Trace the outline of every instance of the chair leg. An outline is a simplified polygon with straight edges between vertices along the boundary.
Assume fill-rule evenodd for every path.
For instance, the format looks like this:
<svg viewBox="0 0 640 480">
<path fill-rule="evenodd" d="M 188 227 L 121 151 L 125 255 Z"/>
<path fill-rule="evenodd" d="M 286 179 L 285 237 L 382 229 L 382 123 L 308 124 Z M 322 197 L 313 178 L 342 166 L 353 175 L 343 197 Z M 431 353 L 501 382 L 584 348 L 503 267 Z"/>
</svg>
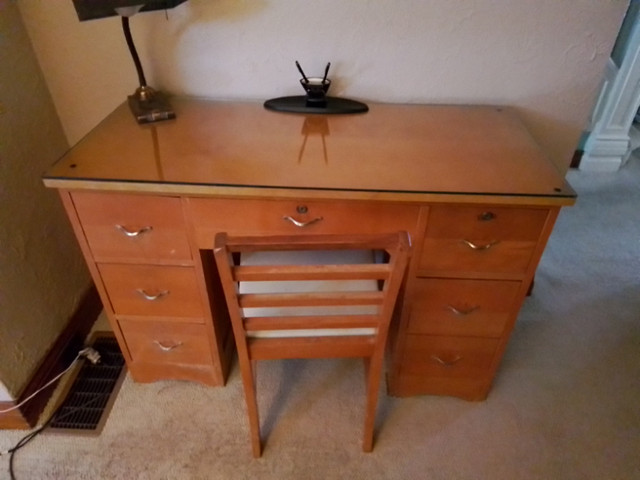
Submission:
<svg viewBox="0 0 640 480">
<path fill-rule="evenodd" d="M 239 359 L 241 371 L 249 424 L 251 442 L 253 457 L 258 459 L 261 455 L 261 446 L 260 433 L 259 416 L 257 402 L 255 376 L 255 362 L 248 360 Z"/>
<path fill-rule="evenodd" d="M 363 443 L 362 447 L 364 452 L 371 452 L 373 448 L 374 427 L 378 400 L 383 359 L 381 355 L 374 355 L 373 357 L 365 359 L 366 385 L 366 397 L 365 418 L 363 439 Z"/>
</svg>

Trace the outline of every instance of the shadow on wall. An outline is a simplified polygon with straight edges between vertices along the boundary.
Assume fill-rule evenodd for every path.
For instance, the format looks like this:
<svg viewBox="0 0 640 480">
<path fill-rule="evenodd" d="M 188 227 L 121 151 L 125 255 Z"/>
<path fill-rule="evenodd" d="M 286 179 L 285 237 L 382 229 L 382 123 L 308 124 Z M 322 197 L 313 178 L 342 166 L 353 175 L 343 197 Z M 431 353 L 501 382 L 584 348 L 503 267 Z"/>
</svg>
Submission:
<svg viewBox="0 0 640 480">
<path fill-rule="evenodd" d="M 575 125 L 556 117 L 546 114 L 535 107 L 543 100 L 541 96 L 534 96 L 521 99 L 520 106 L 514 108 L 517 114 L 531 134 L 534 139 L 541 147 L 562 175 L 566 173 L 579 142 L 582 130 Z M 563 94 L 558 94 L 559 99 Z M 572 108 L 569 104 L 566 108 Z"/>
<path fill-rule="evenodd" d="M 173 17 L 175 26 L 168 28 L 166 22 L 153 22 L 150 34 L 150 44 L 162 46 L 161 55 L 148 59 L 151 67 L 151 71 L 155 83 L 164 89 L 167 85 L 171 85 L 171 93 L 180 94 L 187 94 L 183 87 L 187 82 L 180 76 L 183 69 L 177 67 L 180 62 L 179 48 L 181 39 L 186 31 L 192 28 L 197 28 L 199 24 L 206 24 L 223 22 L 228 23 L 239 22 L 266 9 L 268 5 L 265 0 L 256 0 L 249 2 L 239 2 L 235 0 L 191 0 L 166 14 Z M 216 75 L 216 81 L 230 82 L 234 79 L 229 73 L 218 71 Z M 203 49 L 208 49 L 214 56 L 217 49 L 223 49 L 224 45 L 203 45 Z"/>
<path fill-rule="evenodd" d="M 263 10 L 268 6 L 266 0 L 254 0 L 250 2 L 239 2 L 236 0 L 190 0 L 191 19 L 189 23 L 198 23 L 196 22 L 210 23 L 222 18 L 231 22 L 239 20 Z"/>
<path fill-rule="evenodd" d="M 149 38 L 147 51 L 154 54 L 148 58 L 143 58 L 143 63 L 149 63 L 149 71 L 153 84 L 162 89 L 176 95 L 198 95 L 198 87 L 193 86 L 193 76 L 201 78 L 204 74 L 215 84 L 228 91 L 228 86 L 239 82 L 235 72 L 216 67 L 216 61 L 209 62 L 206 58 L 214 58 L 218 55 L 225 56 L 228 50 L 235 48 L 234 42 L 243 37 L 241 29 L 248 27 L 241 24 L 251 18 L 262 15 L 269 7 L 268 1 L 260 0 L 249 2 L 238 2 L 234 0 L 191 0 L 177 8 L 167 12 L 172 21 L 171 26 L 162 21 L 150 22 Z M 324 65 L 331 61 L 331 96 L 342 96 L 355 77 L 364 73 L 365 66 L 361 66 L 359 71 L 353 71 L 354 65 L 336 58 L 292 58 L 284 60 L 278 55 L 282 53 L 274 49 L 270 54 L 276 57 L 279 68 L 273 88 L 267 88 L 269 93 L 262 92 L 265 96 L 264 100 L 271 96 L 294 95 L 304 94 L 299 83 L 300 76 L 294 62 L 299 59 L 309 76 L 322 76 Z M 206 28 L 215 28 L 216 24 L 222 26 L 238 24 L 238 36 L 229 39 L 230 45 L 215 43 L 204 43 L 196 49 L 181 50 L 184 36 L 191 32 L 198 32 Z M 249 90 L 258 91 L 265 89 L 257 71 L 253 79 L 242 78 L 242 83 L 250 82 Z M 249 47 L 243 58 L 238 58 L 237 62 L 252 62 L 254 50 Z M 322 69 L 318 70 L 308 63 L 322 64 Z M 194 56 L 200 56 L 199 60 L 194 61 Z"/>
</svg>

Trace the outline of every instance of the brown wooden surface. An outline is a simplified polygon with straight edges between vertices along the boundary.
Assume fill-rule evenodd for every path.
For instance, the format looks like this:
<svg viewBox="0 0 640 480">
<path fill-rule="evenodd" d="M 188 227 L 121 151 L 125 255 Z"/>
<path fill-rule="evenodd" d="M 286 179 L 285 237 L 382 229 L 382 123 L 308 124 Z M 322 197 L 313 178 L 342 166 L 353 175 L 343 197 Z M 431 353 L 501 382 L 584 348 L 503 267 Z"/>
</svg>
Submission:
<svg viewBox="0 0 640 480">
<path fill-rule="evenodd" d="M 276 200 L 189 198 L 188 204 L 195 231 L 197 245 L 204 249 L 212 248 L 215 233 L 226 232 L 231 235 L 289 235 L 301 233 L 307 234 L 361 234 L 384 233 L 395 231 L 407 231 L 413 234 L 416 230 L 419 207 L 410 205 L 379 204 L 357 201 L 335 202 Z M 299 227 L 284 218 L 286 215 L 300 222 L 310 222 L 304 227 Z M 299 214 L 298 210 L 307 210 Z"/>
<path fill-rule="evenodd" d="M 427 238 L 424 243 L 424 247 L 420 263 L 421 274 L 433 276 L 484 278 L 488 275 L 497 273 L 502 275 L 504 279 L 519 279 L 525 275 L 536 245 L 536 241 L 517 241 L 501 240 L 490 248 L 483 250 L 475 250 L 471 248 L 460 239 L 454 239 L 440 240 Z"/>
<path fill-rule="evenodd" d="M 45 180 L 48 186 L 60 188 L 76 187 L 162 191 L 168 187 L 185 194 L 199 192 L 198 186 L 239 194 L 250 192 L 257 186 L 265 192 L 296 190 L 296 196 L 305 191 L 312 193 L 329 192 L 328 199 L 347 191 L 353 198 L 371 199 L 378 195 L 402 200 L 404 195 L 451 194 L 459 198 L 487 195 L 541 196 L 570 205 L 574 193 L 534 141 L 513 112 L 499 107 L 371 104 L 369 113 L 313 117 L 326 132 L 326 159 L 322 148 L 311 148 L 318 134 L 309 136 L 304 156 L 299 155 L 308 130 L 303 128 L 308 121 L 304 115 L 268 111 L 258 102 L 211 102 L 176 97 L 172 102 L 178 119 L 150 125 L 137 125 L 124 103 L 47 172 Z"/>
<path fill-rule="evenodd" d="M 336 315 L 331 317 L 323 316 L 306 315 L 296 316 L 295 315 L 278 317 L 251 317 L 245 319 L 244 325 L 247 332 L 266 330 L 285 330 L 313 328 L 375 328 L 379 319 L 374 315 L 367 315 L 359 314 L 357 315 Z"/>
<path fill-rule="evenodd" d="M 329 358 L 370 357 L 375 353 L 376 343 L 372 337 L 368 336 L 363 337 L 351 336 L 352 337 L 318 338 L 255 338 L 249 340 L 249 350 L 251 360 L 296 359 Z"/>
<path fill-rule="evenodd" d="M 415 375 L 406 373 L 394 379 L 394 395 L 399 397 L 420 396 L 427 395 L 450 396 L 457 397 L 469 401 L 481 401 L 486 399 L 489 393 L 492 380 L 491 372 L 487 372 L 483 375 L 465 378 L 463 377 L 435 377 L 418 374 Z"/>
<path fill-rule="evenodd" d="M 449 378 L 454 377 L 482 377 L 484 372 L 489 372 L 498 342 L 498 340 L 489 338 L 461 337 L 447 337 L 419 335 L 409 335 L 407 340 L 406 361 L 403 371 L 409 374 L 420 374 L 431 377 L 445 376 Z"/>
<path fill-rule="evenodd" d="M 477 205 L 469 206 L 456 204 L 454 205 L 437 205 L 430 208 L 428 225 L 425 236 L 429 238 L 440 239 L 458 239 L 465 238 L 474 242 L 481 243 L 492 240 L 537 241 L 547 218 L 548 208 L 497 207 L 493 205 Z"/>
<path fill-rule="evenodd" d="M 103 304 L 113 330 L 134 380 L 141 382 L 147 382 L 169 379 L 191 380 L 211 385 L 224 385 L 231 360 L 233 342 L 225 325 L 225 318 L 219 305 L 214 305 L 213 296 L 214 282 L 203 283 L 205 275 L 200 256 L 192 257 L 189 242 L 185 253 L 181 242 L 190 240 L 189 230 L 184 222 L 180 198 L 160 197 L 82 192 L 70 192 L 61 190 L 60 195 Z M 117 318 L 103 278 L 94 257 L 77 210 L 85 211 L 84 219 L 91 225 L 110 225 L 122 215 L 139 220 L 143 226 L 150 217 L 158 222 L 156 232 L 163 232 L 169 226 L 161 251 L 171 253 L 175 245 L 181 259 L 167 258 L 159 254 L 152 241 L 144 248 L 131 248 L 126 239 L 124 249 L 114 248 L 102 259 L 117 263 L 104 263 L 109 267 L 122 268 L 121 277 L 126 283 L 129 272 L 134 272 L 141 268 L 154 272 L 163 272 L 183 269 L 174 265 L 188 264 L 195 267 L 184 267 L 189 273 L 187 297 L 198 301 L 188 302 L 187 311 L 199 310 L 201 315 L 189 317 L 175 316 L 168 318 L 164 311 L 141 309 L 138 315 L 130 313 Z M 198 332 L 198 349 L 190 349 L 198 358 L 192 363 L 185 362 L 179 363 L 148 361 L 145 354 L 143 360 L 133 361 L 131 347 L 138 349 L 142 346 L 140 329 L 148 332 L 156 327 L 162 330 L 165 326 L 179 333 L 185 324 L 183 334 L 187 335 L 192 327 L 191 323 L 201 323 L 195 326 Z M 121 329 L 124 324 L 131 326 L 128 330 L 133 332 L 132 344 Z M 123 285 L 117 280 L 108 282 L 110 288 L 121 289 Z M 158 281 L 157 273 L 150 273 L 148 281 Z M 163 206 L 168 208 L 167 217 L 162 216 Z M 176 200 L 179 210 L 179 217 L 175 210 Z M 206 297 L 207 301 L 202 302 L 198 296 Z M 217 313 L 214 317 L 212 312 L 215 308 Z M 209 326 L 205 327 L 202 322 L 207 322 Z M 178 287 L 184 288 L 179 281 Z M 110 248 L 107 241 L 105 248 Z"/>
<path fill-rule="evenodd" d="M 44 180 L 48 186 L 73 190 L 61 196 L 133 377 L 140 382 L 174 377 L 224 385 L 234 343 L 211 251 L 215 235 L 223 230 L 237 235 L 363 234 L 405 230 L 411 234 L 412 254 L 391 353 L 390 393 L 399 395 L 428 393 L 447 394 L 477 399 L 486 396 L 524 297 L 561 205 L 573 204 L 575 195 L 509 109 L 471 106 L 373 105 L 367 114 L 308 118 L 304 116 L 265 111 L 260 103 L 221 102 L 175 99 L 178 120 L 140 126 L 132 119 L 126 105 L 119 108 L 48 171 Z M 199 294 L 200 318 L 195 312 L 170 317 L 147 308 L 117 316 L 106 290 L 121 287 L 138 267 L 161 272 L 179 265 L 193 268 L 196 284 L 177 282 Z M 405 348 L 412 328 L 418 336 L 439 336 L 443 345 L 471 338 L 497 341 L 490 365 L 474 378 L 416 373 L 404 364 L 414 357 Z M 202 322 L 203 357 L 194 363 L 179 364 L 132 360 L 130 348 L 139 346 L 139 331 L 159 321 L 179 333 L 181 326 Z M 483 309 L 469 316 L 469 325 L 449 324 L 420 295 L 438 302 L 450 297 L 423 287 L 422 281 L 462 282 L 451 288 L 459 302 L 479 302 Z M 152 234 L 129 238 L 116 231 L 116 223 L 132 231 L 152 224 Z M 96 261 L 103 270 L 122 269 L 116 280 L 104 279 Z M 480 245 L 498 242 L 485 250 L 471 250 L 462 240 Z M 481 286 L 484 281 L 493 282 L 502 299 Z M 321 130 L 326 134 L 327 156 L 319 147 Z M 132 333 L 133 344 L 120 328 L 123 324 Z M 284 217 L 307 224 L 300 228 Z M 149 273 L 150 280 L 164 274 Z M 513 299 L 512 285 L 519 285 Z"/>
<path fill-rule="evenodd" d="M 35 423 L 32 424 L 24 417 L 19 408 L 0 415 L 0 429 L 7 430 L 11 429 L 14 430 L 26 430 L 31 428 Z M 7 402 L 0 402 L 0 410 L 7 410 L 15 407 L 19 402 Z"/>
<path fill-rule="evenodd" d="M 127 365 L 128 370 L 133 380 L 140 383 L 150 383 L 158 381 L 176 380 L 197 382 L 209 386 L 220 386 L 224 385 L 224 381 L 217 373 L 217 369 L 210 365 L 200 364 L 184 364 L 133 362 Z"/>
<path fill-rule="evenodd" d="M 421 275 L 434 276 L 480 278 L 494 278 L 498 275 L 505 279 L 519 279 L 524 277 L 528 271 L 538 241 L 549 214 L 549 209 L 537 208 L 498 208 L 490 205 L 474 206 L 460 206 L 449 205 L 431 207 L 419 266 Z M 489 219 L 483 219 L 486 214 Z"/>
<path fill-rule="evenodd" d="M 198 280 L 198 289 L 205 305 L 203 312 L 206 328 L 206 335 L 209 341 L 210 355 L 213 362 L 210 372 L 215 379 L 213 384 L 223 386 L 225 385 L 235 353 L 235 344 L 223 292 L 211 250 L 199 250 L 194 247 L 194 237 L 189 229 L 189 236 L 193 251 L 198 253 L 194 267 Z"/>
<path fill-rule="evenodd" d="M 158 263 L 192 264 L 191 253 L 186 233 L 180 199 L 169 197 L 155 197 L 119 194 L 108 195 L 91 192 L 74 192 L 72 196 L 76 210 L 95 261 L 142 261 Z M 142 229 L 149 229 L 136 236 L 128 236 L 117 227 L 120 226 L 130 232 L 136 232 Z"/>
<path fill-rule="evenodd" d="M 203 305 L 198 288 L 198 280 L 192 267 L 145 265 L 99 264 L 98 266 L 112 306 L 116 315 L 146 315 L 152 317 L 182 317 L 186 321 L 203 323 Z M 153 299 L 147 299 L 142 293 L 149 295 Z"/>
<path fill-rule="evenodd" d="M 559 211 L 557 207 L 542 209 L 537 207 L 508 209 L 503 212 L 488 204 L 476 207 L 450 205 L 444 208 L 437 206 L 430 207 L 423 239 L 418 239 L 416 255 L 421 260 L 413 265 L 411 271 L 416 278 L 409 282 L 408 307 L 404 311 L 395 339 L 389 389 L 391 394 L 401 396 L 424 394 L 452 395 L 471 400 L 486 399 L 520 309 Z M 443 255 L 448 249 L 436 248 L 429 236 L 466 236 L 468 232 L 480 232 L 487 227 L 491 235 L 505 235 L 507 245 L 527 242 L 526 257 L 513 263 L 504 260 L 510 257 L 496 248 L 460 255 L 456 264 L 454 255 Z M 442 310 L 443 302 L 459 301 L 484 308 L 468 315 L 469 323 L 448 318 Z M 489 208 L 495 214 L 494 225 L 479 227 L 478 215 Z M 447 212 L 457 221 L 448 226 L 446 216 L 438 213 Z M 439 269 L 423 269 L 424 261 L 432 265 L 439 265 Z M 531 221 L 519 228 L 520 216 Z M 443 361 L 446 365 L 434 360 L 434 356 Z"/>
<path fill-rule="evenodd" d="M 493 363 L 502 355 L 499 351 L 500 339 L 488 338 L 418 335 L 407 335 L 401 374 L 394 378 L 394 395 L 400 396 L 421 395 L 448 395 L 470 400 L 484 400 L 489 392 L 494 374 Z"/>
<path fill-rule="evenodd" d="M 169 364 L 180 365 L 201 365 L 206 366 L 210 365 L 209 350 L 205 327 L 201 325 L 166 322 L 139 322 L 123 320 L 119 321 L 134 363 L 151 363 L 161 366 Z"/>
<path fill-rule="evenodd" d="M 239 266 L 234 269 L 234 279 L 237 281 L 255 281 L 266 280 L 279 281 L 294 280 L 304 275 L 306 279 L 313 280 L 324 280 L 329 279 L 333 280 L 348 279 L 368 279 L 381 280 L 387 277 L 389 273 L 389 267 L 385 264 L 367 264 L 365 265 L 284 265 L 279 267 L 277 271 L 273 271 L 267 266 Z"/>
<path fill-rule="evenodd" d="M 510 281 L 422 278 L 416 280 L 416 289 L 412 301 L 412 306 L 407 333 L 434 335 L 453 335 L 491 337 L 500 337 L 504 332 L 514 310 L 521 282 Z"/>
</svg>

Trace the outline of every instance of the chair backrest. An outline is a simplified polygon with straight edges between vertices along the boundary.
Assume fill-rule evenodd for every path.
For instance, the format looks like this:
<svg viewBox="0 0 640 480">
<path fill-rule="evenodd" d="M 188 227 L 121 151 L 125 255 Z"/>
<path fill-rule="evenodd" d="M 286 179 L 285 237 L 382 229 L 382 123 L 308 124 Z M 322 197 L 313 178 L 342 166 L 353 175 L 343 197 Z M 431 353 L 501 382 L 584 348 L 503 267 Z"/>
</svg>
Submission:
<svg viewBox="0 0 640 480">
<path fill-rule="evenodd" d="M 250 359 L 352 357 L 369 357 L 384 348 L 389 325 L 406 266 L 409 241 L 406 231 L 392 234 L 368 235 L 313 235 L 233 237 L 223 233 L 216 235 L 214 252 L 240 355 L 245 348 Z"/>
</svg>

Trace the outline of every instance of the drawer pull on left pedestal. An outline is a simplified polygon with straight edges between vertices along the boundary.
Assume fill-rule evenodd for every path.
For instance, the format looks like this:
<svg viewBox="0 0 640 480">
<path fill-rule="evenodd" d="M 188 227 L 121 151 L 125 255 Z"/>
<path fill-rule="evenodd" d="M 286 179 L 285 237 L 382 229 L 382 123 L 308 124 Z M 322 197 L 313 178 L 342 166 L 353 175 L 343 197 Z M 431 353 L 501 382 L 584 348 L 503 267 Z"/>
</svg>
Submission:
<svg viewBox="0 0 640 480">
<path fill-rule="evenodd" d="M 145 233 L 149 232 L 153 230 L 153 226 L 146 226 L 141 228 L 137 230 L 130 230 L 124 226 L 116 223 L 115 228 L 126 236 L 129 237 L 137 237 Z"/>
<path fill-rule="evenodd" d="M 431 359 L 442 366 L 447 367 L 451 367 L 453 366 L 461 360 L 462 360 L 462 356 L 457 356 L 451 360 L 444 360 L 439 357 L 435 355 L 431 355 Z"/>
<path fill-rule="evenodd" d="M 463 243 L 470 248 L 478 251 L 487 250 L 498 244 L 499 244 L 499 240 L 495 240 L 490 242 L 486 244 L 477 244 L 472 242 L 465 239 L 463 239 L 462 242 Z"/>
<path fill-rule="evenodd" d="M 162 342 L 155 340 L 154 343 L 156 345 L 164 352 L 169 352 L 183 345 L 183 343 L 181 342 L 176 343 L 172 345 L 164 345 Z"/>
<path fill-rule="evenodd" d="M 165 297 L 171 293 L 167 290 L 162 290 L 155 294 L 150 294 L 145 291 L 146 290 L 140 289 L 136 289 L 136 290 L 141 296 L 147 300 L 151 301 L 155 301 Z"/>
</svg>

